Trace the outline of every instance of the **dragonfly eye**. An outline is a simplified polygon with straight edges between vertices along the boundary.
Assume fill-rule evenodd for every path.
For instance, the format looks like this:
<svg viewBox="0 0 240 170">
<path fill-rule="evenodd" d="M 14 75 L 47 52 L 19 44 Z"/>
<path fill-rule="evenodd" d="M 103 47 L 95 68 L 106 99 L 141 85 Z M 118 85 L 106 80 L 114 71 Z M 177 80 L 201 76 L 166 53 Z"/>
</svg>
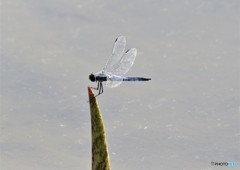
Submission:
<svg viewBox="0 0 240 170">
<path fill-rule="evenodd" d="M 90 74 L 89 77 L 89 79 L 93 82 L 96 80 L 94 75 L 92 74 Z"/>
</svg>

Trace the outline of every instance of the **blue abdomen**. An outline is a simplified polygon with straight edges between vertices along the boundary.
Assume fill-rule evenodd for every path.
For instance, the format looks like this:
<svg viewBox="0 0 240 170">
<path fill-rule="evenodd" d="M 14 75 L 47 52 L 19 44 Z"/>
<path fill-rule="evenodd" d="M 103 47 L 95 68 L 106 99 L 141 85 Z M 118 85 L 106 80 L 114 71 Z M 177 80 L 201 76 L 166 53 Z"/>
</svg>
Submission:
<svg viewBox="0 0 240 170">
<path fill-rule="evenodd" d="M 122 79 L 124 80 L 122 81 L 148 81 L 152 79 L 150 78 L 136 77 L 126 77 Z"/>
</svg>

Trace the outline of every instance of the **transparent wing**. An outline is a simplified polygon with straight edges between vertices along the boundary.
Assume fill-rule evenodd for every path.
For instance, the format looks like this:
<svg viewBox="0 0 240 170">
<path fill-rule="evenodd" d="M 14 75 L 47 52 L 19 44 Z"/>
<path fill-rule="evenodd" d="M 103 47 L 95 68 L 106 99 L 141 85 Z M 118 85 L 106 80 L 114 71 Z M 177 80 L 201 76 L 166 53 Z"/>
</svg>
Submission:
<svg viewBox="0 0 240 170">
<path fill-rule="evenodd" d="M 121 59 L 120 62 L 117 63 L 113 69 L 111 73 L 114 75 L 121 76 L 122 76 L 127 73 L 134 63 L 137 53 L 137 49 L 136 48 L 132 48 L 128 50 L 127 50 Z"/>
<path fill-rule="evenodd" d="M 105 85 L 108 87 L 113 88 L 118 86 L 122 83 L 123 77 L 119 76 L 112 75 L 108 76 L 108 82 L 107 80 Z"/>
<path fill-rule="evenodd" d="M 120 60 L 124 53 L 126 44 L 126 38 L 123 36 L 119 36 L 121 37 L 118 37 L 115 41 L 113 48 L 112 53 L 105 66 L 103 70 L 105 72 L 110 72 L 111 74 L 112 69 Z"/>
<path fill-rule="evenodd" d="M 111 88 L 116 87 L 122 83 L 121 77 L 122 78 L 123 78 L 122 76 L 127 73 L 134 63 L 137 54 L 137 50 L 136 48 L 132 48 L 128 50 L 127 50 L 119 62 L 115 65 L 111 71 L 111 73 L 113 78 L 111 80 L 111 76 L 109 76 L 109 80 L 106 82 L 106 86 L 111 87 Z M 118 80 L 116 80 L 116 77 L 120 79 Z"/>
<path fill-rule="evenodd" d="M 107 81 L 105 85 L 108 87 L 113 88 L 117 87 L 118 86 L 123 82 L 121 81 Z"/>
</svg>

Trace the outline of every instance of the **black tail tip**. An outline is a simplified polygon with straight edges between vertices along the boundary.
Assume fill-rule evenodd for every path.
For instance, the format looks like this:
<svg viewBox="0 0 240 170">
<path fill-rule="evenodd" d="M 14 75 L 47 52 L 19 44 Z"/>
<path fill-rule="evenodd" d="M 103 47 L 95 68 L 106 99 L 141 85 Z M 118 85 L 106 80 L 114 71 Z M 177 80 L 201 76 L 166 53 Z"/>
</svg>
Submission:
<svg viewBox="0 0 240 170">
<path fill-rule="evenodd" d="M 151 78 L 145 78 L 146 82 L 147 81 L 151 80 Z"/>
</svg>

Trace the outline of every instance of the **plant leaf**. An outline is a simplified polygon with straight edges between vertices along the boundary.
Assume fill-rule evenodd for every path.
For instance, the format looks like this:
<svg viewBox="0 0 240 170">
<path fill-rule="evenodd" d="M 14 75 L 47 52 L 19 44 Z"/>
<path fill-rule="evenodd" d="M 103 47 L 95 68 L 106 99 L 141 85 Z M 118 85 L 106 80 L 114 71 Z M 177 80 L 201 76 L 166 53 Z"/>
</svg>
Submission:
<svg viewBox="0 0 240 170">
<path fill-rule="evenodd" d="M 106 139 L 105 134 L 104 125 L 101 114 L 99 108 L 98 104 L 94 95 L 90 87 L 88 87 L 89 100 L 90 108 L 91 119 L 92 139 L 92 170 L 110 170 L 110 166 L 109 155 L 108 153 Z"/>
</svg>

